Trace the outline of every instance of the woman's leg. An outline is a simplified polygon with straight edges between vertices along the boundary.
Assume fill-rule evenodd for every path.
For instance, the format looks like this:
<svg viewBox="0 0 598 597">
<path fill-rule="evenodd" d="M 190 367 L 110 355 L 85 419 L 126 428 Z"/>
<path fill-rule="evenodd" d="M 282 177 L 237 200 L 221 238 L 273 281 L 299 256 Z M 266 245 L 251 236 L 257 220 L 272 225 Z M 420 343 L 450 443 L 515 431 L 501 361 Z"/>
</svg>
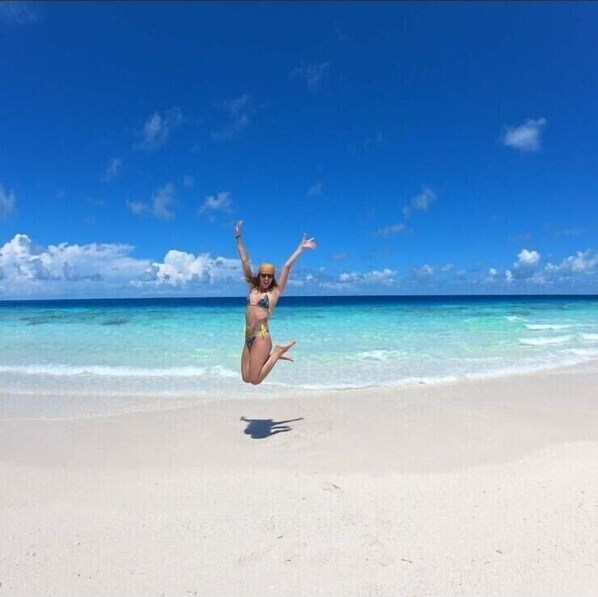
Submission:
<svg viewBox="0 0 598 597">
<path fill-rule="evenodd" d="M 259 384 L 266 378 L 278 360 L 282 358 L 288 360 L 288 357 L 282 357 L 295 343 L 295 340 L 281 345 L 275 346 L 273 351 L 271 339 L 268 336 L 264 338 L 256 337 L 250 352 L 251 354 L 249 370 L 249 382 L 255 385 Z"/>
<path fill-rule="evenodd" d="M 242 353 L 241 367 L 242 379 L 245 383 L 250 383 L 250 369 L 251 353 L 249 348 L 245 342 Z"/>
</svg>

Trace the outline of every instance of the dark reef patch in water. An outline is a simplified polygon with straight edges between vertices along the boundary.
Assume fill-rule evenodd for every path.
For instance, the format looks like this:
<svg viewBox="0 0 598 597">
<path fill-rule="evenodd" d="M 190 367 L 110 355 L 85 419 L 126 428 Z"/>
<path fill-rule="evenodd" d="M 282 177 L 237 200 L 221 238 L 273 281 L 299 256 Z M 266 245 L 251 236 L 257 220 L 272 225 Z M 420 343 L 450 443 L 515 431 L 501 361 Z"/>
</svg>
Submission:
<svg viewBox="0 0 598 597">
<path fill-rule="evenodd" d="M 109 326 L 117 326 L 124 325 L 128 323 L 128 319 L 110 319 L 103 322 L 102 321 L 102 325 Z"/>
</svg>

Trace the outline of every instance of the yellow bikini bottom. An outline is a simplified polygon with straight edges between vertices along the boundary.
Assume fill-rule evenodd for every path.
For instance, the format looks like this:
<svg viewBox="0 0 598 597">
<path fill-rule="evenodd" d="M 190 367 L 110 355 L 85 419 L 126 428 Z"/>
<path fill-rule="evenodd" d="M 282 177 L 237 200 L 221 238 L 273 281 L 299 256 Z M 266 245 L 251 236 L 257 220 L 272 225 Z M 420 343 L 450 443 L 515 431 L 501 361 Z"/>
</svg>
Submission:
<svg viewBox="0 0 598 597">
<path fill-rule="evenodd" d="M 245 327 L 245 340 L 246 344 L 250 349 L 256 337 L 264 338 L 269 335 L 269 329 L 266 324 L 262 322 L 258 322 L 251 327 Z"/>
</svg>

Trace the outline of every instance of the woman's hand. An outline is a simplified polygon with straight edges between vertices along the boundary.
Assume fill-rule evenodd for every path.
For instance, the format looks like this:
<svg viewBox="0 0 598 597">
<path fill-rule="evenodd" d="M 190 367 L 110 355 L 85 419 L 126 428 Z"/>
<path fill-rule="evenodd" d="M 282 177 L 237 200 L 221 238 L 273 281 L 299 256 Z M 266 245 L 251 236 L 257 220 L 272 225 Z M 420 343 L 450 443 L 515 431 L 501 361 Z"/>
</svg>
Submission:
<svg viewBox="0 0 598 597">
<path fill-rule="evenodd" d="M 307 238 L 307 234 L 304 234 L 303 238 L 300 244 L 300 247 L 302 250 L 307 248 L 311 249 L 315 249 L 316 247 L 316 243 L 314 238 Z"/>
<path fill-rule="evenodd" d="M 234 234 L 235 238 L 239 238 L 241 235 L 241 229 L 243 224 L 243 220 L 239 220 L 235 225 L 234 230 Z"/>
</svg>

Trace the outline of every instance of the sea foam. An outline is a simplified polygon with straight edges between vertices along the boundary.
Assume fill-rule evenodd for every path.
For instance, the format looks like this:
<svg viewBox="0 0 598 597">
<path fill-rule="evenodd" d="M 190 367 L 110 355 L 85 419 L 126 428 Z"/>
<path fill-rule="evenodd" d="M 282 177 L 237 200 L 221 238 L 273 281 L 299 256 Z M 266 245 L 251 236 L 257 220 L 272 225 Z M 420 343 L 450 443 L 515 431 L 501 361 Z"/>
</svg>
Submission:
<svg viewBox="0 0 598 597">
<path fill-rule="evenodd" d="M 526 328 L 531 331 L 545 331 L 556 330 L 556 331 L 560 330 L 569 329 L 574 326 L 570 324 L 525 324 Z"/>
<path fill-rule="evenodd" d="M 207 367 L 194 367 L 150 368 L 115 366 L 86 366 L 54 365 L 39 365 L 33 364 L 24 366 L 14 365 L 8 365 L 0 366 L 0 373 L 13 373 L 26 375 L 67 377 L 78 376 L 116 377 L 133 378 L 183 378 L 209 376 L 228 378 L 233 377 L 238 377 L 239 373 L 218 365 Z"/>
<path fill-rule="evenodd" d="M 534 338 L 520 338 L 519 343 L 523 345 L 538 346 L 543 346 L 557 344 L 562 344 L 568 342 L 572 340 L 571 334 L 566 336 L 557 336 Z"/>
</svg>

